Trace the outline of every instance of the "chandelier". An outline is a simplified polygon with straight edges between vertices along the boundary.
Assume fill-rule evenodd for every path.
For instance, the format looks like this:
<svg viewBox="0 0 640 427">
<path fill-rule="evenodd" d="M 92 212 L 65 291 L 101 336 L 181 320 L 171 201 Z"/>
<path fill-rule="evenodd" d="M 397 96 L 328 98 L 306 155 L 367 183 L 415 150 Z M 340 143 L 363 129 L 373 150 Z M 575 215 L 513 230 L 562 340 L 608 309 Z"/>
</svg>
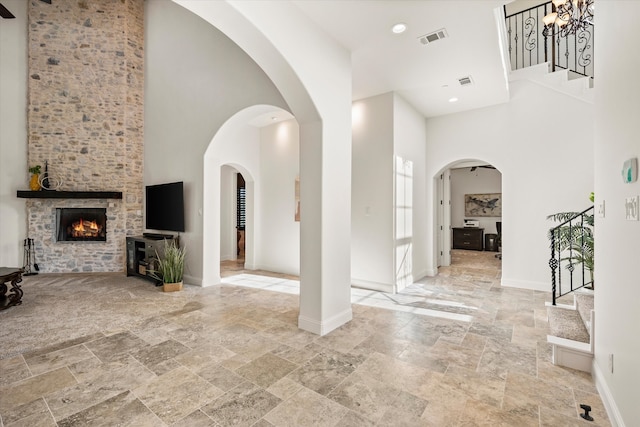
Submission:
<svg viewBox="0 0 640 427">
<path fill-rule="evenodd" d="M 555 11 L 548 14 L 543 18 L 544 28 L 542 32 L 545 37 L 550 36 L 555 36 L 566 37 L 577 32 L 586 30 L 588 25 L 593 25 L 594 11 L 594 0 L 552 0 Z"/>
</svg>

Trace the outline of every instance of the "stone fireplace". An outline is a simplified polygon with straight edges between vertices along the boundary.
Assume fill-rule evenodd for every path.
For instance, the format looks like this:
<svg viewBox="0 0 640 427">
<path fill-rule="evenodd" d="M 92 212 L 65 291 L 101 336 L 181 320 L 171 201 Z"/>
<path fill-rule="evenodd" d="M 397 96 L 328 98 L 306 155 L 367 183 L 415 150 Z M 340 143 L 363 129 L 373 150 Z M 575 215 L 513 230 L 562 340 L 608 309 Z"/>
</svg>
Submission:
<svg viewBox="0 0 640 427">
<path fill-rule="evenodd" d="M 103 1 L 57 0 L 51 4 L 39 1 L 29 1 L 28 49 L 29 53 L 28 108 L 28 167 L 47 164 L 50 180 L 57 190 L 41 190 L 42 197 L 27 199 L 28 237 L 34 240 L 36 256 L 41 272 L 121 272 L 125 270 L 125 237 L 142 233 L 144 92 L 144 0 L 113 0 Z M 85 231 L 81 236 L 68 238 L 68 225 L 63 225 L 63 234 L 59 228 L 63 208 L 73 215 L 77 209 L 101 210 L 104 221 L 102 232 Z M 122 192 L 121 199 L 86 197 L 48 197 L 63 192 Z M 94 226 L 83 221 L 79 228 Z"/>
</svg>

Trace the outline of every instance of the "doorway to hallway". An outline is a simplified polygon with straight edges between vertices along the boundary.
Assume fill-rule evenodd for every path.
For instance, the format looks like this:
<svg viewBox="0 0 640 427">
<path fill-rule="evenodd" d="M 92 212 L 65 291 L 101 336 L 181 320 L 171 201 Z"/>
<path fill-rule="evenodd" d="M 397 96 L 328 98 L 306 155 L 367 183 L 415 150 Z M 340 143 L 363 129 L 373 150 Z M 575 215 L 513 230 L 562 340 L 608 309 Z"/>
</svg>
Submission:
<svg viewBox="0 0 640 427">
<path fill-rule="evenodd" d="M 438 268 L 453 266 L 458 266 L 462 263 L 470 263 L 469 267 L 477 267 L 475 260 L 489 260 L 491 265 L 501 261 L 500 252 L 502 228 L 502 173 L 495 167 L 489 163 L 477 160 L 466 160 L 453 163 L 435 178 L 436 199 L 434 243 Z M 456 256 L 456 251 L 470 252 L 467 257 Z M 488 254 L 481 255 L 484 251 Z"/>
</svg>

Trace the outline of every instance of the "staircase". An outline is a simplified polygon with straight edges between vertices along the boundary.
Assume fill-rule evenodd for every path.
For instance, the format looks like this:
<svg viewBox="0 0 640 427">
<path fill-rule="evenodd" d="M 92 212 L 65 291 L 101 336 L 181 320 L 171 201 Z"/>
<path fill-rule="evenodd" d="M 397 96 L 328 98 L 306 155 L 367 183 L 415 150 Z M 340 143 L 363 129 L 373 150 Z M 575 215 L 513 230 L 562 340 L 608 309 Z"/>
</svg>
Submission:
<svg viewBox="0 0 640 427">
<path fill-rule="evenodd" d="M 594 102 L 593 88 L 594 74 L 594 43 L 595 29 L 592 24 L 575 33 L 564 36 L 546 35 L 543 17 L 549 13 L 556 10 L 551 1 L 508 15 L 504 7 L 505 22 L 505 31 L 502 40 L 508 51 L 511 72 L 508 80 L 513 81 L 526 79 L 560 92 L 590 103 Z"/>
<path fill-rule="evenodd" d="M 593 79 L 568 70 L 559 70 L 551 72 L 551 63 L 543 63 L 511 71 L 509 77 L 509 81 L 528 80 L 540 85 L 583 101 L 592 104 L 594 103 Z"/>
<path fill-rule="evenodd" d="M 547 342 L 552 345 L 552 364 L 588 372 L 591 372 L 594 349 L 594 295 L 592 290 L 580 289 L 573 293 L 573 305 L 564 305 L 560 304 L 554 305 L 548 304 L 548 319 L 550 332 L 547 336 Z"/>
</svg>

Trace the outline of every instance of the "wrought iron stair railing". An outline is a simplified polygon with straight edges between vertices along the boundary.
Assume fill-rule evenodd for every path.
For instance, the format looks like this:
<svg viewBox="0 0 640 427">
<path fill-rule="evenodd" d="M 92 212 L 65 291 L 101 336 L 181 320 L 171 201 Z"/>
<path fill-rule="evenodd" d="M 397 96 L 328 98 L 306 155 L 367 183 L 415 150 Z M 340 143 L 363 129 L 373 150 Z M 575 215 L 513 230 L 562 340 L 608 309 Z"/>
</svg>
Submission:
<svg viewBox="0 0 640 427">
<path fill-rule="evenodd" d="M 552 305 L 556 305 L 557 299 L 583 287 L 594 287 L 593 276 L 594 242 L 593 236 L 594 216 L 594 207 L 592 206 L 574 215 L 569 215 L 570 217 L 549 231 L 551 254 L 549 265 L 551 271 Z M 562 218 L 563 214 L 559 214 L 551 217 Z"/>
<path fill-rule="evenodd" d="M 547 62 L 551 63 L 551 72 L 561 69 L 565 69 L 581 75 L 593 78 L 594 74 L 593 56 L 594 52 L 594 26 L 590 23 L 586 29 L 566 37 L 554 36 L 545 37 L 542 32 L 544 28 L 542 18 L 552 11 L 553 6 L 550 1 L 507 16 L 505 7 L 505 21 L 511 65 L 512 70 L 519 69 Z"/>
</svg>

